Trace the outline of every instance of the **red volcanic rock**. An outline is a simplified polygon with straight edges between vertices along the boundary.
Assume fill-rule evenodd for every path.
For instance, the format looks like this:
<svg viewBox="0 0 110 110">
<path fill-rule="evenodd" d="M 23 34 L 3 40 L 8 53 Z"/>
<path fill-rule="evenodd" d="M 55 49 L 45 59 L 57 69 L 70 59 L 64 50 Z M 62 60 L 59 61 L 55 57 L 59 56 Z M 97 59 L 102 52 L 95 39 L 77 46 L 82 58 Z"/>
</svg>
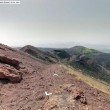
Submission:
<svg viewBox="0 0 110 110">
<path fill-rule="evenodd" d="M 1 64 L 0 65 L 0 79 L 7 79 L 12 82 L 15 83 L 20 82 L 22 79 L 22 75 L 21 77 L 20 71 L 11 66 L 7 65 L 3 64 L 5 65 Z"/>
<path fill-rule="evenodd" d="M 12 58 L 8 58 L 6 55 L 2 54 L 0 54 L 0 79 L 7 79 L 11 81 L 12 82 L 16 82 L 14 83 L 19 82 L 20 82 L 22 78 L 19 70 L 17 70 L 21 68 L 19 66 L 20 62 L 16 59 Z"/>
<path fill-rule="evenodd" d="M 0 54 L 0 62 L 5 63 L 3 64 L 8 64 L 16 68 L 18 68 L 20 63 L 17 59 L 12 58 L 8 58 L 8 57 L 2 54 Z"/>
</svg>

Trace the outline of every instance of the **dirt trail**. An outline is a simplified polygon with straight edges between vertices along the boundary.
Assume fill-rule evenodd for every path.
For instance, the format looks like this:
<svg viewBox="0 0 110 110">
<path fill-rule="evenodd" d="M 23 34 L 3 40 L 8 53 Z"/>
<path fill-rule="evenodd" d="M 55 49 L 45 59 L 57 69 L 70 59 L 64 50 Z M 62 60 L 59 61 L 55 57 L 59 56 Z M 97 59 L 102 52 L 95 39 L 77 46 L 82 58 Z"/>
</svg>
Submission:
<svg viewBox="0 0 110 110">
<path fill-rule="evenodd" d="M 89 86 L 82 82 L 75 79 L 75 76 L 70 75 L 61 65 L 54 64 L 52 65 L 47 65 L 42 68 L 42 70 L 36 71 L 31 74 L 27 74 L 23 76 L 23 80 L 19 83 L 17 84 L 13 84 L 9 83 L 5 84 L 0 83 L 0 110 L 44 110 L 64 110 L 87 110 L 110 110 L 110 102 L 105 99 L 101 94 L 101 92 Z M 56 97 L 57 97 L 60 106 L 61 103 L 66 105 L 67 101 L 66 100 L 69 98 L 65 98 L 66 103 L 62 102 L 59 102 L 63 100 L 58 98 L 63 94 L 66 95 L 64 94 L 70 95 L 63 89 L 71 85 L 72 85 L 79 88 L 84 92 L 85 96 L 87 99 L 87 105 L 81 103 L 77 101 L 75 102 L 77 106 L 75 109 L 67 108 L 63 108 L 62 106 L 62 109 L 56 108 L 48 108 L 50 107 L 49 103 L 52 104 L 50 103 L 54 104 L 51 101 L 51 96 Z M 49 99 L 49 97 L 45 95 L 45 91 L 48 93 L 52 93 L 52 94 Z M 70 106 L 68 105 L 67 105 L 68 107 Z M 50 102 L 47 101 L 49 101 L 50 99 Z M 45 107 L 48 106 L 47 108 Z"/>
</svg>

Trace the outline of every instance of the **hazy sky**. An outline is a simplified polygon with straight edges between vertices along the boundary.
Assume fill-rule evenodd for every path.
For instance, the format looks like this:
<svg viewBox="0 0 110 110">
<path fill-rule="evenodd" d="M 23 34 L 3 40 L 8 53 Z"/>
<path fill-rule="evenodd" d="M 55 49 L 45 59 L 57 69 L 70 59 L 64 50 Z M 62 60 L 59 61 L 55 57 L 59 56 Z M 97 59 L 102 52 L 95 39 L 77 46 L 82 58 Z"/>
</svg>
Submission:
<svg viewBox="0 0 110 110">
<path fill-rule="evenodd" d="M 21 4 L 20 5 L 16 5 L 0 4 L 0 42 L 12 46 L 19 46 L 28 44 L 35 45 L 41 44 L 56 43 L 74 42 L 78 42 L 92 44 L 108 44 L 109 46 L 110 36 L 110 0 L 21 0 Z"/>
</svg>

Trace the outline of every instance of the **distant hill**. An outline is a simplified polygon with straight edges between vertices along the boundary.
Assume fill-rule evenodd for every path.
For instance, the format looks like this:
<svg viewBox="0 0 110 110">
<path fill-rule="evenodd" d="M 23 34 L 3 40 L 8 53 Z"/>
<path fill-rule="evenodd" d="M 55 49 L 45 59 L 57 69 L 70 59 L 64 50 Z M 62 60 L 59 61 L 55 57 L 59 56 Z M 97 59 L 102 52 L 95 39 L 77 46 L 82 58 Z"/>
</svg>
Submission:
<svg viewBox="0 0 110 110">
<path fill-rule="evenodd" d="M 80 69 L 84 71 L 82 72 L 89 74 L 89 75 L 94 77 L 98 79 L 100 79 L 109 83 L 110 83 L 110 70 L 109 72 L 110 68 L 110 54 L 104 53 L 101 52 L 93 49 L 91 49 L 84 47 L 80 46 L 76 46 L 76 47 L 71 48 L 65 51 L 67 51 L 70 55 L 71 53 L 71 57 L 67 60 L 68 64 L 69 64 L 74 67 L 78 69 Z"/>
<path fill-rule="evenodd" d="M 110 54 L 101 52 L 96 50 L 87 48 L 85 47 L 79 46 L 75 46 L 75 47 L 68 49 L 66 49 L 66 53 L 67 51 L 71 56 L 70 60 L 71 59 L 73 62 L 75 57 L 77 59 L 79 59 L 77 60 L 84 58 L 93 60 L 94 62 L 104 67 L 105 69 L 106 67 L 109 71 L 110 67 L 110 64 L 109 66 L 110 62 Z"/>
<path fill-rule="evenodd" d="M 68 49 L 64 49 L 71 55 L 75 55 L 76 54 L 77 55 L 82 54 L 89 55 L 93 54 L 97 54 L 102 53 L 94 49 L 90 49 L 82 46 L 76 46 Z"/>
<path fill-rule="evenodd" d="M 25 52 L 31 55 L 33 58 L 42 60 L 43 62 L 50 63 L 54 63 L 58 62 L 57 58 L 52 54 L 51 53 L 46 51 L 47 52 L 42 51 L 39 49 L 33 46 L 29 45 L 28 45 L 24 47 L 20 49 L 20 50 Z"/>
</svg>

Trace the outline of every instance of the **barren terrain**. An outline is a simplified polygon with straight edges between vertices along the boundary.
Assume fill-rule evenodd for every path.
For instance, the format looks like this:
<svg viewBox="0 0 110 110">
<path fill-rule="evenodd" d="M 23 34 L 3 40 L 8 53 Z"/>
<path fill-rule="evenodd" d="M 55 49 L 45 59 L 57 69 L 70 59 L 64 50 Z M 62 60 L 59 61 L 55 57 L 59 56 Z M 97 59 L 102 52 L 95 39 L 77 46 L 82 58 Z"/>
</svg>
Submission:
<svg viewBox="0 0 110 110">
<path fill-rule="evenodd" d="M 10 48 L 4 45 L 0 45 L 0 56 L 4 56 L 11 60 L 15 59 L 20 62 L 19 67 L 20 68 L 16 68 L 12 65 L 10 65 L 10 62 L 0 60 L 0 65 L 7 65 L 17 70 L 22 77 L 22 80 L 18 83 L 14 83 L 12 79 L 11 81 L 9 76 L 5 78 L 5 73 L 4 76 L 0 82 L 0 110 L 110 110 L 110 102 L 102 93 L 102 92 L 92 87 L 81 81 L 76 79 L 76 76 L 69 74 L 68 73 L 68 72 L 62 65 L 58 64 L 52 64 L 48 65 L 43 63 L 44 62 L 37 61 L 30 57 L 29 55 L 19 51 Z M 8 73 L 11 74 L 11 73 L 12 72 Z M 15 77 L 10 77 L 13 78 Z"/>
</svg>

